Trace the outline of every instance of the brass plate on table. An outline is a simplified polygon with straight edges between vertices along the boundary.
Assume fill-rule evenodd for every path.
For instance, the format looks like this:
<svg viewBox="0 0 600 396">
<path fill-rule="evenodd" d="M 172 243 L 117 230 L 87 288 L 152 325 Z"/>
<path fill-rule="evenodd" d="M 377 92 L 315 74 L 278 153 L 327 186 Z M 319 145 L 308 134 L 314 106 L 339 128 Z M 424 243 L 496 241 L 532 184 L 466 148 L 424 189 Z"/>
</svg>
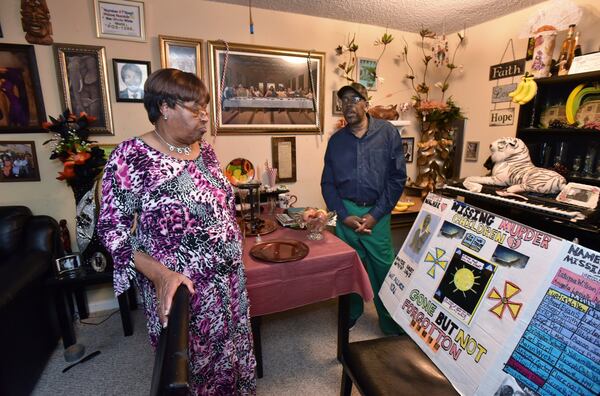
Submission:
<svg viewBox="0 0 600 396">
<path fill-rule="evenodd" d="M 248 222 L 245 223 L 246 229 L 245 236 L 252 236 L 263 235 L 271 233 L 275 231 L 278 227 L 277 223 L 273 220 L 260 218 L 262 220 L 262 224 L 258 228 L 257 232 L 252 232 L 251 229 L 250 223 Z M 241 228 L 241 223 L 240 226 Z"/>
<path fill-rule="evenodd" d="M 278 263 L 294 261 L 300 260 L 305 257 L 309 252 L 309 247 L 301 241 L 293 240 L 274 240 L 266 242 L 260 243 L 252 247 L 249 253 L 253 257 L 259 260 Z"/>
</svg>

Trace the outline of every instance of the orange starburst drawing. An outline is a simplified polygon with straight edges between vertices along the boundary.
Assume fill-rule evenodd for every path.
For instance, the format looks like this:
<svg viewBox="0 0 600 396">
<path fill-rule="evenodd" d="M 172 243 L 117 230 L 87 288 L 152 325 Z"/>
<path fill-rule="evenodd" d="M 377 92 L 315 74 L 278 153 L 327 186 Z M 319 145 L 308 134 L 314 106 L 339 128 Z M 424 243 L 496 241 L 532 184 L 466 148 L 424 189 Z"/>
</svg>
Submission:
<svg viewBox="0 0 600 396">
<path fill-rule="evenodd" d="M 504 290 L 504 295 L 500 294 L 495 287 L 491 290 L 487 297 L 493 300 L 499 300 L 499 302 L 488 310 L 502 319 L 505 310 L 507 307 L 513 319 L 516 320 L 523 304 L 510 300 L 517 294 L 521 292 L 521 288 L 509 281 L 505 281 Z"/>
</svg>

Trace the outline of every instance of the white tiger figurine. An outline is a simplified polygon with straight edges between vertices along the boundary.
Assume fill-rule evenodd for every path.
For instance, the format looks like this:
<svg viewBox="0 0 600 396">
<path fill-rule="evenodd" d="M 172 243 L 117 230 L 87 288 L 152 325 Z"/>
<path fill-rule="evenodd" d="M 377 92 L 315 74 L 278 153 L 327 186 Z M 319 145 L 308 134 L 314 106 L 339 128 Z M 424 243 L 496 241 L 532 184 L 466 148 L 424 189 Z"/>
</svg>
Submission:
<svg viewBox="0 0 600 396">
<path fill-rule="evenodd" d="M 531 161 L 528 148 L 521 139 L 506 136 L 495 141 L 490 145 L 491 159 L 494 164 L 491 176 L 470 176 L 464 180 L 463 184 L 469 191 L 480 192 L 483 184 L 502 186 L 511 186 L 506 189 L 507 193 L 533 192 L 547 194 L 555 194 L 561 191 L 566 184 L 566 179 L 557 172 L 543 168 L 536 167 Z"/>
</svg>

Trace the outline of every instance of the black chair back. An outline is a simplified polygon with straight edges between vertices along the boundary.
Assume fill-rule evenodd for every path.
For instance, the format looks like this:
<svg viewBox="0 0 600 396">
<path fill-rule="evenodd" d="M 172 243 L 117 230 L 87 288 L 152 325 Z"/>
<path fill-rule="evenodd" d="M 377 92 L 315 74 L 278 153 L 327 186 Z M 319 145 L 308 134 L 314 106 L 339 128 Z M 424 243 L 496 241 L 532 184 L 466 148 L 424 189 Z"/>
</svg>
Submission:
<svg viewBox="0 0 600 396">
<path fill-rule="evenodd" d="M 189 291 L 186 286 L 180 285 L 176 292 L 172 305 L 167 328 L 163 329 L 160 336 L 155 358 L 150 396 L 174 395 L 189 395 L 189 362 L 188 351 L 189 329 Z"/>
</svg>

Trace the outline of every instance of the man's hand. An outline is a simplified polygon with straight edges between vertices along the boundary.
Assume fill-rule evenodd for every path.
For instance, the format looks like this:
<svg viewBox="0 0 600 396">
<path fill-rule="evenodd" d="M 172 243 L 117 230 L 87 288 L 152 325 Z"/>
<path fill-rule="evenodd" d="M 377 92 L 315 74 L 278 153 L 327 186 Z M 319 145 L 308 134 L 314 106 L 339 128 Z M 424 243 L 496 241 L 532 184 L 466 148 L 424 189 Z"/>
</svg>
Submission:
<svg viewBox="0 0 600 396">
<path fill-rule="evenodd" d="M 372 215 L 368 214 L 365 214 L 360 220 L 360 226 L 354 230 L 357 232 L 364 233 L 372 234 L 371 233 L 373 228 L 377 222 L 377 221 Z"/>
<path fill-rule="evenodd" d="M 346 217 L 343 222 L 345 225 L 354 230 L 355 230 L 360 226 L 362 221 L 360 217 L 351 215 Z"/>
</svg>

